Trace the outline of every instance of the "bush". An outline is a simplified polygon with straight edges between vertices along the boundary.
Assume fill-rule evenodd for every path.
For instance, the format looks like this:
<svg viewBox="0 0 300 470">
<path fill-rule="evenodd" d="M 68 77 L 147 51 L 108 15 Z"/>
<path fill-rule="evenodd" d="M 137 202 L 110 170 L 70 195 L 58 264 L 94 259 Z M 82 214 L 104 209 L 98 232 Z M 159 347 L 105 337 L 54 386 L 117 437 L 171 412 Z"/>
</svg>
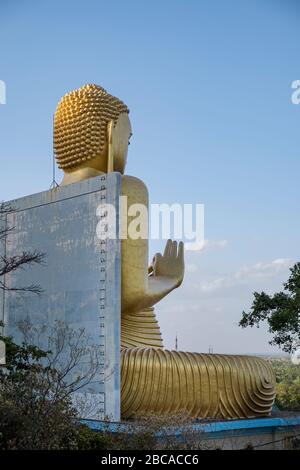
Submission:
<svg viewBox="0 0 300 470">
<path fill-rule="evenodd" d="M 134 421 L 115 424 L 115 432 L 111 433 L 104 423 L 102 432 L 96 432 L 91 430 L 85 426 L 81 428 L 78 443 L 80 449 L 85 450 L 170 450 L 200 450 L 204 448 L 204 444 L 201 438 L 201 433 L 193 429 L 193 423 L 190 417 L 181 414 L 169 416 L 159 416 L 149 415 Z M 180 435 L 174 433 L 180 428 Z"/>
<path fill-rule="evenodd" d="M 72 403 L 72 396 L 73 392 L 87 386 L 97 373 L 99 366 L 97 349 L 89 345 L 89 340 L 84 334 L 82 330 L 76 332 L 63 324 L 58 322 L 53 329 L 48 341 L 53 351 L 45 351 L 31 344 L 26 340 L 20 345 L 15 343 L 12 338 L 0 335 L 0 339 L 6 344 L 6 365 L 0 369 L 0 450 L 19 449 L 39 449 L 43 450 L 58 449 L 77 449 L 82 436 L 82 428 L 79 424 L 77 411 Z M 82 374 L 78 373 L 76 367 L 82 360 L 87 360 L 90 365 Z M 67 342 L 69 355 L 64 354 L 64 361 L 59 360 Z M 30 325 L 26 324 L 26 334 L 37 333 Z M 67 380 L 70 373 L 71 380 Z M 77 375 L 74 380 L 74 371 Z"/>
<path fill-rule="evenodd" d="M 57 383 L 55 379 L 56 371 L 42 365 L 42 359 L 46 358 L 47 353 L 36 347 L 24 344 L 20 346 L 14 343 L 11 338 L 0 337 L 6 344 L 6 356 L 7 364 L 5 368 L 0 369 L 0 449 L 71 449 L 76 447 L 76 438 L 77 432 L 76 413 L 72 406 L 69 398 L 61 395 L 56 391 Z"/>
<path fill-rule="evenodd" d="M 280 410 L 300 411 L 300 367 L 291 363 L 287 361 L 272 361 L 272 365 L 276 376 L 276 404 Z"/>
</svg>

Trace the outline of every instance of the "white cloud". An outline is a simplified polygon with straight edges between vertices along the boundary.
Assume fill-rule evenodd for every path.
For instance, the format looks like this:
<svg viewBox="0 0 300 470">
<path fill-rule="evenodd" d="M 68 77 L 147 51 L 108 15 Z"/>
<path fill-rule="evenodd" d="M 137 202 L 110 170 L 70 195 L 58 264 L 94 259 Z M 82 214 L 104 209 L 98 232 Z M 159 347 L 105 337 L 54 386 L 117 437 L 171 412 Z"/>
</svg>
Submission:
<svg viewBox="0 0 300 470">
<path fill-rule="evenodd" d="M 229 272 L 229 266 L 223 262 L 223 268 L 217 268 L 220 262 L 211 263 L 211 253 L 207 259 L 201 252 L 197 254 L 189 254 L 185 279 L 181 288 L 173 292 L 157 305 L 156 309 L 164 340 L 165 347 L 173 349 L 176 333 L 178 334 L 180 349 L 188 351 L 208 352 L 210 345 L 214 345 L 214 352 L 238 354 L 272 352 L 279 352 L 277 348 L 267 345 L 270 338 L 266 325 L 256 328 L 243 330 L 238 326 L 243 310 L 248 310 L 253 302 L 253 291 L 264 291 L 270 294 L 279 291 L 289 275 L 289 269 L 293 264 L 293 260 L 286 258 L 275 258 L 267 262 L 258 262 L 242 266 L 234 271 Z"/>
<path fill-rule="evenodd" d="M 215 292 L 222 289 L 226 289 L 234 287 L 257 280 L 261 280 L 271 278 L 275 276 L 279 273 L 285 270 L 292 265 L 292 260 L 287 258 L 279 258 L 267 263 L 259 262 L 255 264 L 243 266 L 240 270 L 222 277 L 215 279 L 201 281 L 198 288 L 204 293 Z"/>
</svg>

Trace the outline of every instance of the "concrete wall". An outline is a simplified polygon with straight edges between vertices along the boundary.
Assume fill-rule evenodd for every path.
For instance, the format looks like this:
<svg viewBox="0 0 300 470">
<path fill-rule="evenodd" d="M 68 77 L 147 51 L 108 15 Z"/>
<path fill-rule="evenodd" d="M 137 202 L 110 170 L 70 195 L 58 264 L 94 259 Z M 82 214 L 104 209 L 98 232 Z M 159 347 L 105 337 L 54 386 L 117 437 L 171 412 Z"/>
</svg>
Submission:
<svg viewBox="0 0 300 470">
<path fill-rule="evenodd" d="M 7 292 L 0 292 L 0 316 L 5 322 L 5 331 L 19 341 L 22 337 L 19 328 L 20 320 L 27 319 L 39 328 L 46 324 L 49 328 L 57 320 L 64 322 L 77 331 L 83 327 L 90 338 L 90 345 L 94 345 L 100 350 L 101 364 L 95 383 L 80 391 L 83 395 L 75 396 L 91 402 L 89 418 L 98 419 L 108 416 L 113 420 L 120 419 L 120 295 L 121 291 L 120 270 L 120 240 L 100 241 L 95 232 L 100 219 L 97 215 L 97 208 L 106 203 L 113 204 L 119 213 L 120 175 L 116 172 L 60 188 L 25 197 L 11 202 L 15 210 L 7 219 L 7 225 L 15 228 L 1 249 L 6 251 L 6 256 L 13 256 L 22 252 L 38 250 L 46 255 L 44 266 L 36 265 L 6 276 L 5 282 L 10 287 L 16 287 L 39 284 L 44 291 L 41 295 Z"/>
<path fill-rule="evenodd" d="M 166 419 L 164 430 L 160 432 L 158 439 L 164 444 L 164 434 L 168 428 L 168 434 L 167 438 L 174 437 L 177 446 L 182 445 L 182 449 L 186 449 L 192 444 L 193 450 L 198 449 L 213 450 L 217 449 L 224 450 L 241 450 L 245 449 L 254 450 L 272 450 L 295 449 L 295 445 L 300 445 L 300 414 L 292 414 L 288 418 L 283 412 L 283 416 L 254 419 L 249 419 L 205 422 L 197 421 L 186 422 L 183 428 L 175 425 L 173 429 L 170 420 Z M 119 423 L 110 423 L 98 421 L 84 420 L 82 421 L 96 432 L 100 432 L 104 430 L 113 434 L 132 433 L 136 429 L 137 432 L 145 432 L 145 427 L 140 428 L 141 422 Z"/>
</svg>

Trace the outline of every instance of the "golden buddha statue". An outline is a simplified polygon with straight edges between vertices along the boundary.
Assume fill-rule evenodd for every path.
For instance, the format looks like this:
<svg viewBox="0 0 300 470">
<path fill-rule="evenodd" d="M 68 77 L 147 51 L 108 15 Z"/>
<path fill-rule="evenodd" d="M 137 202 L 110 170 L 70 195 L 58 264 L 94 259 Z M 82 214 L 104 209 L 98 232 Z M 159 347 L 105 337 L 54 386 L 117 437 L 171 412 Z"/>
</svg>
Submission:
<svg viewBox="0 0 300 470">
<path fill-rule="evenodd" d="M 170 414 L 184 412 L 195 418 L 244 418 L 269 415 L 274 401 L 274 376 L 271 366 L 260 358 L 249 356 L 189 353 L 165 350 L 153 306 L 181 284 L 184 276 L 184 243 L 168 240 L 164 254 L 156 254 L 150 267 L 148 267 L 148 239 L 134 239 L 129 236 L 121 241 L 121 362 L 121 410 L 123 418 L 145 415 L 149 413 Z M 128 206 L 138 203 L 148 207 L 148 192 L 144 183 L 135 177 L 124 175 L 129 140 L 132 134 L 128 108 L 123 102 L 107 93 L 101 86 L 87 85 L 62 97 L 56 111 L 54 126 L 54 142 L 57 161 L 65 173 L 62 186 L 113 171 L 122 173 L 122 195 L 127 196 Z M 126 223 L 130 224 L 132 218 L 128 217 Z"/>
</svg>

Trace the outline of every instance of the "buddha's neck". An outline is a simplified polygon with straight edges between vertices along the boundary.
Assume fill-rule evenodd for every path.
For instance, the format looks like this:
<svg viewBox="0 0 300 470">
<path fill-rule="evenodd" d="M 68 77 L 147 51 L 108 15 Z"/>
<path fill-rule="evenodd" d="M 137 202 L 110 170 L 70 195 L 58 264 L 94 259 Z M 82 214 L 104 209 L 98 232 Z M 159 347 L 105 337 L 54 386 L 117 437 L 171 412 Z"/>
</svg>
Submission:
<svg viewBox="0 0 300 470">
<path fill-rule="evenodd" d="M 104 173 L 93 168 L 87 167 L 85 168 L 81 168 L 64 174 L 64 177 L 61 186 L 63 186 L 71 184 L 76 183 L 83 180 L 98 176 Z"/>
</svg>

